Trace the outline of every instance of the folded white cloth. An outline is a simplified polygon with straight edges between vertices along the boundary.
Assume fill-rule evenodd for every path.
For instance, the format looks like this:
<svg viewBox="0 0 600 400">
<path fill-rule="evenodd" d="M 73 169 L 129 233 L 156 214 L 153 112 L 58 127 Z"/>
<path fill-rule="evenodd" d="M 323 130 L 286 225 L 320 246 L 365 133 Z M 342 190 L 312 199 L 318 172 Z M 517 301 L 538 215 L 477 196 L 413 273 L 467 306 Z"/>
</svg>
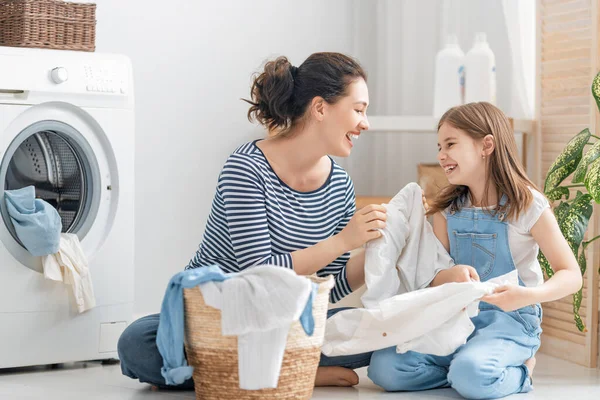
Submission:
<svg viewBox="0 0 600 400">
<path fill-rule="evenodd" d="M 213 281 L 204 283 L 199 286 L 206 304 L 221 310 L 222 324 L 222 335 L 238 335 L 238 364 L 240 389 L 253 390 L 277 387 L 288 333 L 292 322 L 298 320 L 303 312 L 313 289 L 312 282 L 305 277 L 299 276 L 291 270 L 277 266 L 257 266 L 245 270 L 222 282 Z"/>
<path fill-rule="evenodd" d="M 78 311 L 81 313 L 96 306 L 96 302 L 93 287 L 91 275 L 88 267 L 88 263 L 78 238 L 75 234 L 61 233 L 59 249 L 57 253 L 44 256 L 42 260 L 45 279 L 63 282 L 70 285 Z"/>
<path fill-rule="evenodd" d="M 427 287 L 439 271 L 452 267 L 455 263 L 433 232 L 433 228 L 426 219 L 423 205 L 421 188 L 414 182 L 406 186 L 386 205 L 387 223 L 382 237 L 367 244 L 365 256 L 365 280 L 367 288 L 361 299 L 365 308 L 341 311 L 327 320 L 323 354 L 330 356 L 351 355 L 396 346 L 399 354 L 410 350 L 442 356 L 450 354 L 465 342 L 474 329 L 470 318 L 477 314 L 480 297 L 493 292 L 498 283 L 518 283 L 518 275 L 516 271 L 486 282 L 452 283 L 433 288 Z"/>
</svg>

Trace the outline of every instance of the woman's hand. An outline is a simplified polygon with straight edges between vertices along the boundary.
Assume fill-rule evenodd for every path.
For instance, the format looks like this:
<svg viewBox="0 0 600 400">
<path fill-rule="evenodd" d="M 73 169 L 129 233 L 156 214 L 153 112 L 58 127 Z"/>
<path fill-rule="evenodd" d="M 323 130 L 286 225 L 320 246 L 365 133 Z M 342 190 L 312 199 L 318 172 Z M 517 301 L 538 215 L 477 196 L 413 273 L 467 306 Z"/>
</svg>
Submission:
<svg viewBox="0 0 600 400">
<path fill-rule="evenodd" d="M 386 227 L 386 221 L 387 217 L 384 205 L 371 204 L 357 211 L 344 229 L 339 234 L 340 238 L 342 239 L 347 252 L 360 247 L 367 242 L 380 237 L 383 234 L 377 229 L 382 229 Z"/>
<path fill-rule="evenodd" d="M 430 285 L 432 287 L 438 286 L 446 283 L 455 282 L 462 282 L 481 281 L 477 273 L 476 269 L 471 266 L 467 265 L 462 265 L 458 264 L 446 270 L 440 271 L 433 280 Z"/>
<path fill-rule="evenodd" d="M 512 284 L 506 284 L 496 288 L 493 294 L 482 297 L 481 301 L 487 302 L 500 308 L 504 311 L 513 311 L 532 304 L 536 303 L 535 297 L 531 289 L 523 286 Z"/>
</svg>

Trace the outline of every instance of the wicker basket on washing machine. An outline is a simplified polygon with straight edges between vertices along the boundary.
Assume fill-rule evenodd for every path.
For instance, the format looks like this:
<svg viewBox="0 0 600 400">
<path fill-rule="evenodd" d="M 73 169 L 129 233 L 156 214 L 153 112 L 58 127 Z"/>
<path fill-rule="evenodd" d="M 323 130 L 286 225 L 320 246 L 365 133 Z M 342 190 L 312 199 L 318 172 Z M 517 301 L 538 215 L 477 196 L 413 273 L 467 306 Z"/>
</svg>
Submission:
<svg viewBox="0 0 600 400">
<path fill-rule="evenodd" d="M 66 2 L 58 0 L 0 0 L 0 46 L 43 48 L 52 49 L 86 51 L 91 52 L 95 50 L 96 18 L 96 4 L 90 3 L 82 3 Z"/>
<path fill-rule="evenodd" d="M 331 276 L 325 278 L 310 277 L 311 280 L 319 285 L 318 295 L 313 303 L 313 314 L 316 327 L 312 336 L 307 336 L 298 320 L 292 324 L 288 336 L 277 389 L 243 390 L 239 388 L 237 336 L 221 336 L 221 311 L 205 304 L 200 290 L 196 288 L 184 289 L 185 317 L 185 347 L 189 364 L 194 367 L 193 377 L 195 385 L 196 398 L 204 400 L 233 400 L 310 399 L 313 393 L 315 377 L 319 362 L 324 335 L 330 291 L 333 285 L 333 280 Z"/>
</svg>

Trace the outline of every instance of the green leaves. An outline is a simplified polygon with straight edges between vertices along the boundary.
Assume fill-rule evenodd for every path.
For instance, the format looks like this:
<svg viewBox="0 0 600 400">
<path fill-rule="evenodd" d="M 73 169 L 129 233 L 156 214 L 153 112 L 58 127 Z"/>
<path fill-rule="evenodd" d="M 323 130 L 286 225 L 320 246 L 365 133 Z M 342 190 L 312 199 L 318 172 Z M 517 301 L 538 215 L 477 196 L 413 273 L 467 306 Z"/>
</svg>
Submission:
<svg viewBox="0 0 600 400">
<path fill-rule="evenodd" d="M 591 195 L 596 203 L 600 203 L 600 159 L 596 159 L 590 166 L 586 174 L 584 183 L 588 191 Z M 600 142 L 595 143 L 599 144 Z"/>
<path fill-rule="evenodd" d="M 554 201 L 570 197 L 569 188 L 583 186 L 578 184 L 584 183 L 585 187 L 589 193 L 578 191 L 575 199 L 561 202 L 554 210 L 561 232 L 567 241 L 577 260 L 582 276 L 586 273 L 587 265 L 585 251 L 588 245 L 595 240 L 600 239 L 599 235 L 583 243 L 583 238 L 588 226 L 593 210 L 592 200 L 600 204 L 600 141 L 596 141 L 583 156 L 583 151 L 592 136 L 587 127 L 571 139 L 549 169 L 544 185 L 544 192 L 550 201 Z M 582 288 L 573 295 L 573 309 L 575 324 L 580 331 L 585 332 L 586 328 L 579 314 L 582 298 Z M 595 77 L 592 83 L 591 92 L 600 111 L 600 71 Z M 553 276 L 554 272 L 544 254 L 540 251 L 538 255 L 538 259 L 543 270 L 548 279 Z M 572 185 L 568 186 L 558 186 L 571 174 L 573 174 Z M 596 135 L 594 139 L 600 139 Z"/>
<path fill-rule="evenodd" d="M 550 168 L 546 177 L 544 188 L 544 193 L 548 193 L 555 188 L 568 176 L 575 171 L 582 157 L 582 153 L 584 148 L 591 136 L 590 130 L 586 128 L 570 140 L 561 153 L 556 159 Z"/>
<path fill-rule="evenodd" d="M 585 272 L 587 267 L 585 255 L 585 248 L 588 246 L 586 241 L 582 247 L 583 238 L 588 226 L 593 211 L 592 196 L 578 191 L 576 196 L 572 203 L 566 202 L 562 202 L 554 209 L 554 213 L 561 231 L 578 261 L 582 277 Z M 579 314 L 582 298 L 582 289 L 573 294 L 573 309 L 575 324 L 580 331 L 584 332 L 586 328 Z M 554 273 L 548 261 L 541 251 L 537 254 L 540 265 L 548 279 L 552 277 Z"/>
<path fill-rule="evenodd" d="M 554 274 L 554 272 L 551 267 L 548 261 L 542 251 L 539 251 L 538 256 L 538 261 L 543 271 L 547 278 L 548 279 L 550 279 Z"/>
<path fill-rule="evenodd" d="M 593 211 L 592 196 L 578 191 L 577 195 L 572 204 L 561 203 L 559 212 L 560 216 L 557 215 L 558 222 L 560 229 L 576 257 L 578 256 L 578 251 L 582 241 Z M 567 204 L 567 206 L 562 206 L 562 204 Z"/>
<path fill-rule="evenodd" d="M 562 218 L 558 221 L 561 231 L 566 239 L 574 254 L 578 259 L 579 266 L 583 276 L 587 266 L 585 258 L 585 248 L 581 244 L 591 216 L 593 211 L 592 199 L 591 195 L 578 192 L 573 204 L 568 207 L 568 209 L 564 208 L 560 211 Z M 577 327 L 580 331 L 585 332 L 586 328 L 579 314 L 582 298 L 582 287 L 580 290 L 573 295 L 573 309 L 575 322 Z M 578 255 L 580 246 L 582 249 Z"/>
<path fill-rule="evenodd" d="M 583 322 L 579 313 L 579 310 L 581 305 L 583 288 L 579 288 L 581 289 L 573 295 L 573 307 L 574 319 L 577 327 L 579 331 L 583 332 L 587 332 L 587 330 L 584 323 Z"/>
<path fill-rule="evenodd" d="M 584 275 L 587 269 L 587 263 L 586 259 L 585 252 L 587 246 L 583 245 L 585 246 L 582 246 L 581 251 L 578 258 L 578 262 L 582 276 Z"/>
<path fill-rule="evenodd" d="M 556 217 L 559 221 L 563 219 L 570 207 L 570 204 L 566 202 L 562 202 L 554 209 L 554 213 Z"/>
<path fill-rule="evenodd" d="M 568 199 L 570 195 L 570 193 L 569 188 L 562 186 L 560 186 L 553 189 L 546 193 L 545 193 L 547 197 L 550 201 L 555 201 L 560 199 L 564 196 Z"/>
<path fill-rule="evenodd" d="M 581 305 L 583 289 L 582 286 L 577 292 L 573 294 L 573 305 L 574 319 L 578 330 L 582 332 L 586 332 L 587 330 L 579 314 L 579 310 Z M 584 276 L 587 268 L 587 264 L 585 254 L 585 250 L 586 246 L 585 245 L 581 247 L 581 251 L 577 260 L 579 265 L 582 276 Z"/>
<path fill-rule="evenodd" d="M 577 167 L 573 176 L 572 183 L 580 183 L 584 182 L 586 175 L 587 170 L 589 165 L 600 157 L 600 142 L 596 142 L 586 153 L 582 158 Z"/>
<path fill-rule="evenodd" d="M 598 108 L 600 111 L 600 71 L 593 80 L 591 88 L 592 94 L 596 102 Z"/>
</svg>

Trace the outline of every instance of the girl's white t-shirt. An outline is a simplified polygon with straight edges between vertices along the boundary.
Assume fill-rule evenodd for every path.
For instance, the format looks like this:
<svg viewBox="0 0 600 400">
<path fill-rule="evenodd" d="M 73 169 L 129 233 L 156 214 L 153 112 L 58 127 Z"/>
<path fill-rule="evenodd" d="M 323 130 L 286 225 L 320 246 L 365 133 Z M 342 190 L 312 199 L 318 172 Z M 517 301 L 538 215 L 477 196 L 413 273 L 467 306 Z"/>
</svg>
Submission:
<svg viewBox="0 0 600 400">
<path fill-rule="evenodd" d="M 539 286 L 544 283 L 543 273 L 537 258 L 539 247 L 537 243 L 531 234 L 531 230 L 545 209 L 550 207 L 549 203 L 545 196 L 535 189 L 530 188 L 533 195 L 533 200 L 529 207 L 520 214 L 519 218 L 508 221 L 508 236 L 509 246 L 513 260 L 520 278 L 527 287 Z M 468 203 L 466 207 L 477 209 L 482 209 L 482 207 L 471 207 Z M 445 218 L 448 210 L 443 210 L 442 214 Z"/>
</svg>

